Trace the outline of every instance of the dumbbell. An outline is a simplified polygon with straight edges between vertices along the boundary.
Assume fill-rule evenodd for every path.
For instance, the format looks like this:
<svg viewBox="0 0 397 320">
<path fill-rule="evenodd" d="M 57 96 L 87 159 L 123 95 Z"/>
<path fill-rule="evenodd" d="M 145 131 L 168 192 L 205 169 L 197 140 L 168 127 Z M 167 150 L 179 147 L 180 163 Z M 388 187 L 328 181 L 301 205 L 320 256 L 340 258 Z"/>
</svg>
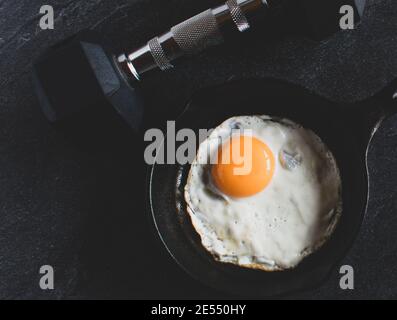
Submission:
<svg viewBox="0 0 397 320">
<path fill-rule="evenodd" d="M 83 118 L 90 122 L 100 110 L 111 109 L 129 124 L 134 131 L 140 131 L 144 112 L 144 100 L 139 89 L 145 79 L 149 74 L 174 68 L 178 59 L 183 56 L 195 54 L 213 46 L 218 45 L 252 29 L 260 30 L 261 25 L 274 13 L 279 14 L 278 23 L 283 24 L 292 23 L 286 11 L 294 14 L 294 22 L 291 28 L 296 28 L 296 22 L 309 38 L 321 40 L 340 30 L 340 8 L 344 5 L 350 5 L 354 10 L 356 23 L 359 22 L 363 13 L 366 0 L 229 0 L 223 4 L 205 11 L 173 27 L 168 31 L 150 40 L 144 45 L 136 50 L 116 55 L 105 49 L 94 35 L 84 32 L 70 38 L 54 46 L 35 62 L 33 70 L 33 77 L 36 93 L 45 116 L 52 122 L 73 125 L 74 121 Z"/>
</svg>

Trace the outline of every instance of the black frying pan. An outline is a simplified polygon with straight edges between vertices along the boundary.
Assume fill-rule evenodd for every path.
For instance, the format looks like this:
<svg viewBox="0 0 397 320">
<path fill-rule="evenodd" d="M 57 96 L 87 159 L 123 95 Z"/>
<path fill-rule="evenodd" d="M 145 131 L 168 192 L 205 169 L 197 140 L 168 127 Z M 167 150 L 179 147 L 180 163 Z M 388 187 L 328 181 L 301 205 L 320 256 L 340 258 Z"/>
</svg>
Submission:
<svg viewBox="0 0 397 320">
<path fill-rule="evenodd" d="M 320 285 L 346 254 L 353 242 L 359 230 L 366 211 L 368 197 L 369 183 L 367 168 L 367 150 L 378 125 L 392 110 L 392 102 L 391 93 L 385 92 L 364 102 L 350 105 L 337 104 L 317 96 L 301 88 L 277 81 L 265 80 L 238 82 L 204 90 L 193 97 L 182 115 L 177 121 L 177 128 L 191 128 L 197 131 L 202 128 L 212 129 L 231 116 L 263 114 L 290 119 L 312 130 L 323 139 L 335 156 L 341 172 L 343 189 L 343 214 L 335 232 L 329 240 L 319 251 L 308 257 L 296 269 L 279 272 L 267 272 L 251 270 L 217 262 L 204 249 L 186 211 L 186 204 L 183 197 L 183 189 L 190 169 L 190 165 L 152 165 L 149 177 L 149 204 L 155 225 L 166 248 L 179 265 L 195 278 L 210 286 L 227 292 L 246 296 L 269 297 L 302 290 Z"/>
</svg>

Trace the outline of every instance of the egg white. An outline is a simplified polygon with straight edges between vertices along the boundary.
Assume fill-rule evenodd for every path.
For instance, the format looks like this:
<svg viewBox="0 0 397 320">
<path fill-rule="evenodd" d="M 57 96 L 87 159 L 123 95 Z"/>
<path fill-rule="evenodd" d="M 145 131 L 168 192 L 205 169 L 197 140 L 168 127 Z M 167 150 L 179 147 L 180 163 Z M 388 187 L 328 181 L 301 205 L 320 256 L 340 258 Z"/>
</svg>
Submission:
<svg viewBox="0 0 397 320">
<path fill-rule="evenodd" d="M 272 271 L 288 269 L 297 266 L 305 257 L 314 252 L 329 238 L 334 231 L 342 211 L 341 182 L 339 171 L 334 157 L 319 137 L 312 132 L 288 120 L 276 120 L 266 116 L 243 116 L 229 119 L 216 128 L 200 146 L 196 158 L 192 164 L 185 190 L 185 198 L 192 223 L 201 238 L 202 244 L 218 261 L 246 267 Z M 232 198 L 225 195 L 213 185 L 211 177 L 209 157 L 218 152 L 220 145 L 232 136 L 231 129 L 237 128 L 251 130 L 253 136 L 267 144 L 274 154 L 276 161 L 275 173 L 269 186 L 259 193 L 250 197 L 240 198 Z M 301 159 L 300 165 L 292 169 L 281 165 L 279 155 L 282 150 L 298 154 Z"/>
</svg>

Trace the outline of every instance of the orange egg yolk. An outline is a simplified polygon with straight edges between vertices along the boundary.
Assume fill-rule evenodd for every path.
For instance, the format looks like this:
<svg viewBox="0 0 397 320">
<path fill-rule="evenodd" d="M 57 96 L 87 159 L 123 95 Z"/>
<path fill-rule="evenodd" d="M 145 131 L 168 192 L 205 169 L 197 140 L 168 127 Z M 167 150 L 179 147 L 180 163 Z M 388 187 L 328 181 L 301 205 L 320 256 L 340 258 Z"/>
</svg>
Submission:
<svg viewBox="0 0 397 320">
<path fill-rule="evenodd" d="M 270 148 L 265 143 L 254 137 L 241 135 L 233 137 L 219 148 L 218 153 L 217 164 L 213 165 L 211 173 L 216 187 L 225 194 L 229 196 L 239 198 L 252 196 L 264 190 L 270 183 L 274 174 L 275 168 L 275 158 Z"/>
</svg>

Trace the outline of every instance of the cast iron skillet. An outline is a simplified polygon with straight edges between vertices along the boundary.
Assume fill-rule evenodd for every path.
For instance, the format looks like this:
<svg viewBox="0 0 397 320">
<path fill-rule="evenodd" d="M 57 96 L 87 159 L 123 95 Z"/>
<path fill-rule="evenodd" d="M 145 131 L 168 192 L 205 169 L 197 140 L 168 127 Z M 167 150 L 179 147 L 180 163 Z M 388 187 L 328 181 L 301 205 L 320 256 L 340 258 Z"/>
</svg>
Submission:
<svg viewBox="0 0 397 320">
<path fill-rule="evenodd" d="M 382 94 L 361 103 L 348 105 L 336 104 L 293 85 L 273 80 L 249 81 L 231 83 L 201 91 L 192 98 L 183 114 L 177 121 L 177 128 L 192 128 L 197 132 L 200 128 L 212 129 L 231 116 L 263 114 L 290 119 L 317 133 L 329 147 L 335 156 L 341 172 L 343 191 L 343 214 L 336 230 L 331 238 L 319 251 L 305 259 L 299 266 L 292 270 L 279 272 L 267 272 L 245 269 L 217 262 L 204 249 L 186 211 L 186 204 L 183 197 L 183 189 L 190 169 L 190 165 L 164 165 L 156 164 L 152 166 L 149 178 L 149 204 L 155 225 L 164 244 L 171 255 L 183 269 L 195 278 L 212 287 L 230 293 L 254 297 L 271 297 L 314 287 L 320 285 L 346 254 L 353 242 L 359 230 L 366 211 L 369 186 L 367 167 L 367 152 L 369 144 L 378 126 L 387 114 L 391 113 L 392 103 L 391 95 Z"/>
</svg>

